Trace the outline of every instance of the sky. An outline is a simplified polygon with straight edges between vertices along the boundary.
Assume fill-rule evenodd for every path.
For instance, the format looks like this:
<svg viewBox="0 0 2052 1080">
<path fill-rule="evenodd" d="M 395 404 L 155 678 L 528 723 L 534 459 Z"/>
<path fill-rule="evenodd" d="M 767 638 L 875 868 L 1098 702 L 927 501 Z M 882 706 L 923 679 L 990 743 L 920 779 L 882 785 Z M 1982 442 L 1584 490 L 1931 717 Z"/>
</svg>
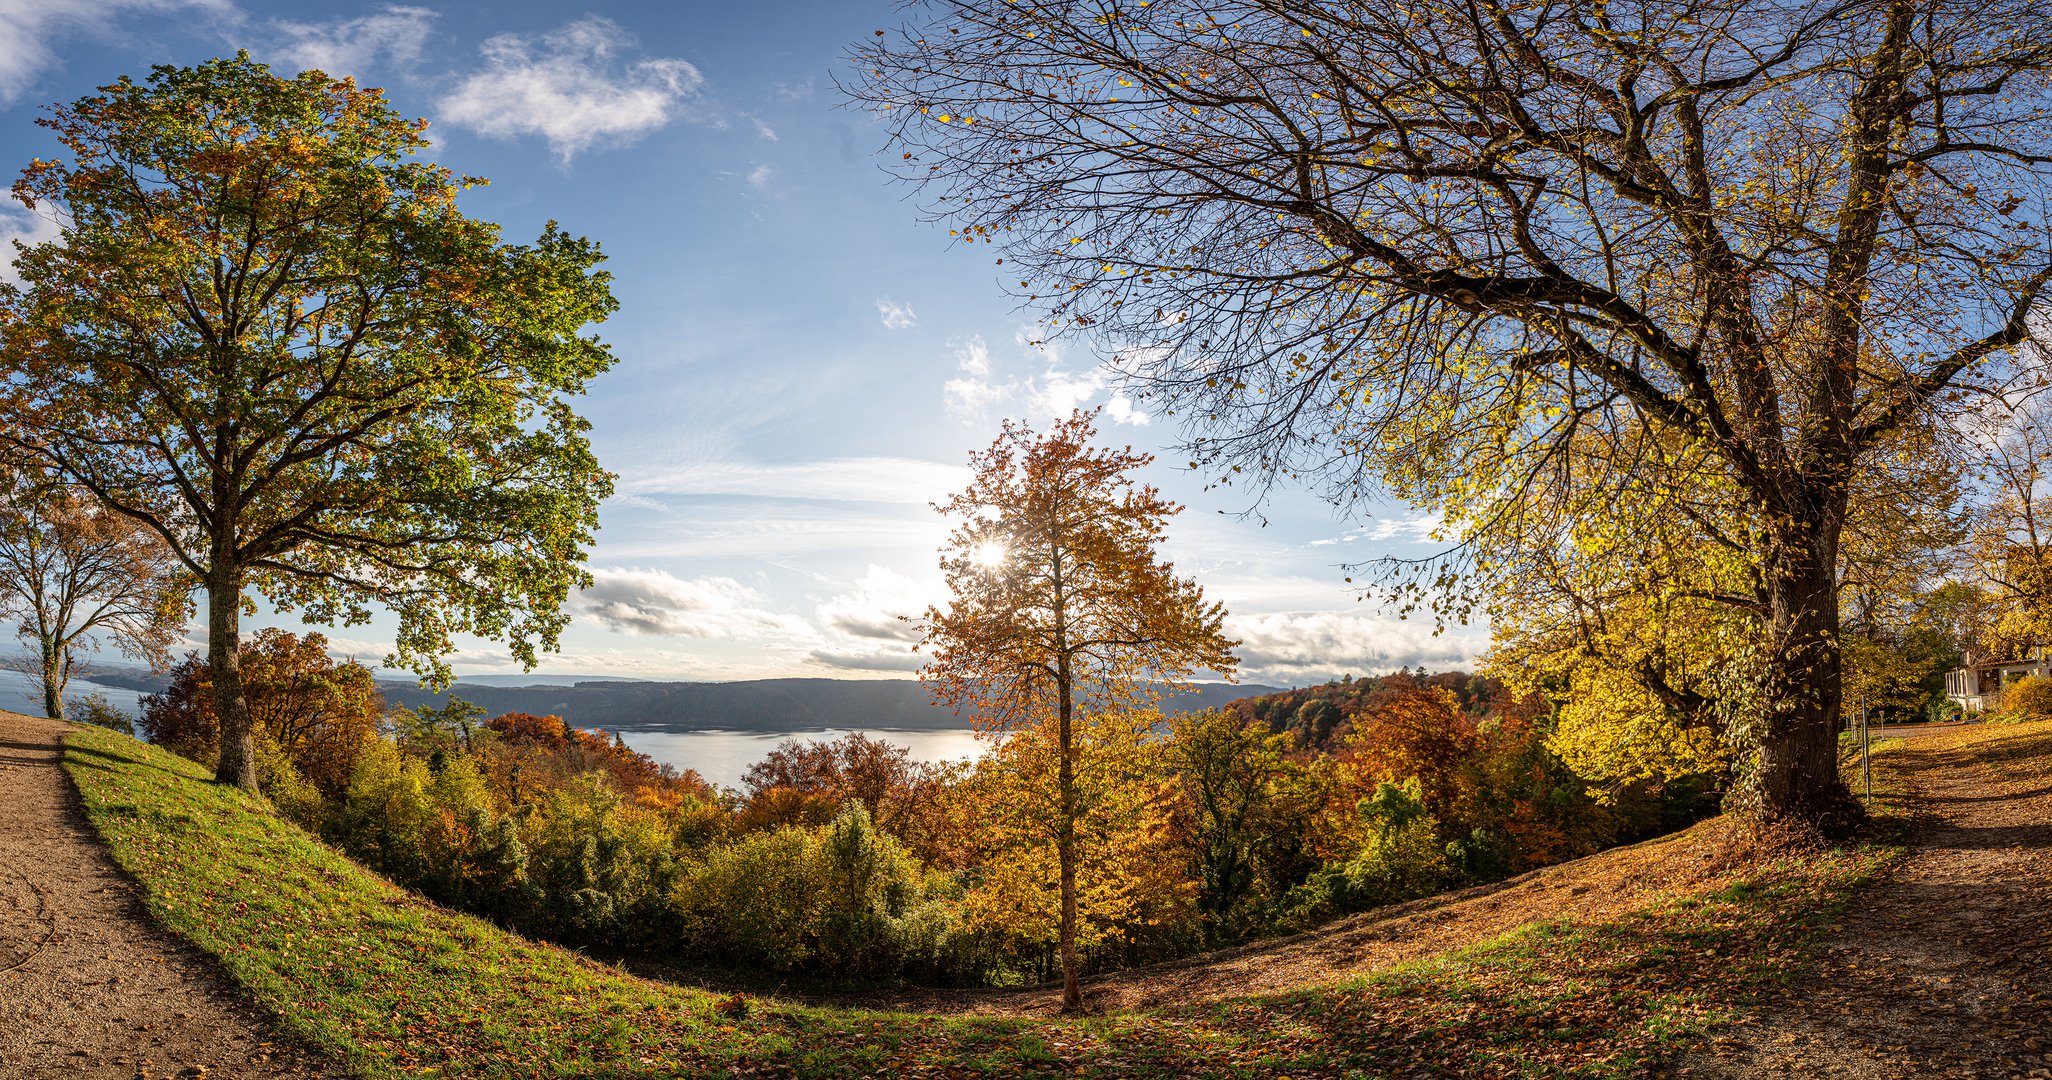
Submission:
<svg viewBox="0 0 2052 1080">
<path fill-rule="evenodd" d="M 1404 667 L 1468 667 L 1487 641 L 1480 630 L 1401 620 L 1352 591 L 1344 564 L 1430 551 L 1431 517 L 1401 510 L 1346 519 L 1307 491 L 1281 491 L 1257 508 L 1243 489 L 1208 489 L 1172 449 L 1182 433 L 1110 384 L 1087 340 L 1036 346 L 1038 328 L 1002 289 L 994 250 L 951 247 L 945 226 L 924 222 L 915 193 L 883 175 L 881 129 L 836 90 L 848 45 L 900 20 L 889 0 L 792 1 L 772 6 L 681 0 L 607 3 L 327 4 L 221 0 L 0 0 L 0 175 L 58 149 L 34 121 L 45 108 L 156 64 L 189 65 L 242 49 L 285 73 L 313 67 L 385 89 L 398 110 L 429 119 L 435 161 L 492 182 L 464 197 L 466 213 L 502 224 L 510 241 L 531 240 L 549 219 L 603 244 L 621 311 L 597 329 L 619 359 L 581 404 L 601 463 L 619 476 L 589 562 L 595 586 L 571 600 L 572 623 L 544 672 L 697 681 L 791 676 L 906 677 L 921 663 L 900 616 L 944 599 L 936 553 L 947 527 L 930 506 L 965 481 L 967 453 L 990 443 L 1008 416 L 1041 427 L 1075 407 L 1103 407 L 1103 440 L 1161 453 L 1146 477 L 1188 508 L 1171 524 L 1165 554 L 1228 608 L 1244 681 L 1292 686 Z M 327 631 L 338 653 L 374 662 L 389 649 L 391 620 Z M 502 645 L 467 640 L 453 662 L 459 675 L 517 672 Z M 0 209 L 0 234 L 33 242 L 51 237 L 55 226 L 14 204 Z"/>
</svg>

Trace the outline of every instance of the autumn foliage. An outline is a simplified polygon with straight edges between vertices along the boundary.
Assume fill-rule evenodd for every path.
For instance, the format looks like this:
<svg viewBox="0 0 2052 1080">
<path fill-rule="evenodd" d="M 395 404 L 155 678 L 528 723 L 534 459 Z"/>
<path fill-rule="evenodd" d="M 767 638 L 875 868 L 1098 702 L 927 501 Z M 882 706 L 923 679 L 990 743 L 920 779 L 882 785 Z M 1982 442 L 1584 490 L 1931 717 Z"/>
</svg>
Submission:
<svg viewBox="0 0 2052 1080">
<path fill-rule="evenodd" d="M 1335 915 L 1519 872 L 1682 825 L 1714 806 L 1717 776 L 1593 787 L 1546 748 L 1553 712 L 1492 680 L 1456 674 L 1355 679 L 1239 701 L 1228 708 L 1165 718 L 1147 709 L 1080 712 L 1072 725 L 1070 819 L 1061 814 L 1057 729 L 1044 723 L 1014 729 L 974 763 L 916 763 L 903 749 L 861 734 L 780 744 L 729 791 L 554 716 L 513 713 L 488 718 L 458 698 L 438 708 L 388 711 L 368 668 L 329 657 L 322 636 L 265 630 L 243 648 L 264 789 L 279 810 L 371 866 L 435 899 L 543 938 L 584 946 L 662 954 L 689 964 L 952 984 L 1040 982 L 1062 975 L 1059 835 L 1068 827 L 1075 859 L 1075 966 L 1080 974 L 1108 971 L 1316 924 Z M 188 657 L 165 692 L 148 699 L 142 726 L 155 741 L 203 761 L 214 754 L 207 663 Z"/>
<path fill-rule="evenodd" d="M 1064 1009 L 1081 1006 L 1079 945 L 1088 945 L 1103 918 L 1130 918 L 1155 904 L 1150 846 L 1161 812 L 1143 780 L 1155 699 L 1200 670 L 1230 673 L 1237 662 L 1222 629 L 1224 609 L 1157 555 L 1167 521 L 1182 509 L 1133 476 L 1153 458 L 1131 450 L 1094 447 L 1095 413 L 1078 411 L 1043 435 L 1010 421 L 988 449 L 971 455 L 972 481 L 938 509 L 956 523 L 940 561 L 952 598 L 946 607 L 929 609 L 924 643 L 933 656 L 920 675 L 941 702 L 954 706 L 996 742 L 989 766 L 976 775 L 1001 842 L 993 853 L 991 885 L 978 895 L 993 904 L 989 919 L 1054 930 L 1064 984 Z"/>
</svg>

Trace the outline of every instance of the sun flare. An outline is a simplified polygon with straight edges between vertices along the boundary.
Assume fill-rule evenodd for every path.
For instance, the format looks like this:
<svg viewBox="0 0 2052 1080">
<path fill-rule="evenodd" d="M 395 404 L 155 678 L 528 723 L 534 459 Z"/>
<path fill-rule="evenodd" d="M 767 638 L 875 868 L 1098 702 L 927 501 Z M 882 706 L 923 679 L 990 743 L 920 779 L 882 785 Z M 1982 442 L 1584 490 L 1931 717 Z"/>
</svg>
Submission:
<svg viewBox="0 0 2052 1080">
<path fill-rule="evenodd" d="M 994 569 L 1003 565 L 1009 556 L 1008 548 L 1000 541 L 986 541 L 977 544 L 971 551 L 971 561 L 983 568 Z"/>
</svg>

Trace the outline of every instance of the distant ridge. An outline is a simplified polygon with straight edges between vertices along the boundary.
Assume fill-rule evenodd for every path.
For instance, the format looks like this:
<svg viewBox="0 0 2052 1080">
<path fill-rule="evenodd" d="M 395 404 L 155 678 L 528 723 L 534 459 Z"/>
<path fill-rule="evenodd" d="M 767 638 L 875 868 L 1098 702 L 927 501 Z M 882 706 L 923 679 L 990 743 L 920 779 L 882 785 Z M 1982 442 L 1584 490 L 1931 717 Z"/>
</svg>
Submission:
<svg viewBox="0 0 2052 1080">
<path fill-rule="evenodd" d="M 490 715 L 512 712 L 559 715 L 576 727 L 655 731 L 730 730 L 755 731 L 799 731 L 838 728 L 933 730 L 965 727 L 968 719 L 931 703 L 928 690 L 915 680 L 875 679 L 790 678 L 717 683 L 582 681 L 570 686 L 495 686 L 459 681 L 452 693 L 481 707 Z M 1210 683 L 1163 702 L 1164 712 L 1177 713 L 1217 707 L 1239 698 L 1277 693 L 1274 687 Z M 411 707 L 443 704 L 447 695 L 430 694 L 412 683 L 384 682 L 379 685 L 390 703 Z"/>
</svg>

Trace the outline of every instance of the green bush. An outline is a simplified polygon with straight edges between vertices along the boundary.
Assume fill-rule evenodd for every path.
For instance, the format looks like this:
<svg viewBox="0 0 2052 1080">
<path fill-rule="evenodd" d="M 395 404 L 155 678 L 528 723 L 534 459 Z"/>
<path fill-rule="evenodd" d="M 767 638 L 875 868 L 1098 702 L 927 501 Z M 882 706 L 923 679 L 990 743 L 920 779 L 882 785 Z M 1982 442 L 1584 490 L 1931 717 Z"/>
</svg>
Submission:
<svg viewBox="0 0 2052 1080">
<path fill-rule="evenodd" d="M 1358 803 L 1358 812 L 1374 826 L 1368 845 L 1347 862 L 1330 866 L 1315 874 L 1290 894 L 1290 923 L 1308 926 L 1336 914 L 1364 910 L 1432 894 L 1445 888 L 1455 880 L 1455 868 L 1449 861 L 1449 848 L 1459 858 L 1494 859 L 1490 838 L 1479 830 L 1468 840 L 1442 846 L 1438 836 L 1438 823 L 1425 809 L 1420 782 L 1414 776 L 1399 784 L 1382 782 L 1372 796 Z"/>
<path fill-rule="evenodd" d="M 909 853 L 892 837 L 876 829 L 861 802 L 851 799 L 830 823 L 810 828 L 788 827 L 745 835 L 729 845 L 713 848 L 692 862 L 681 875 L 671 896 L 684 950 L 702 958 L 781 971 L 800 970 L 840 976 L 872 977 L 899 973 L 909 965 L 933 971 L 950 966 L 953 914 Z"/>
<path fill-rule="evenodd" d="M 600 776 L 588 774 L 549 794 L 531 816 L 526 873 L 533 886 L 536 907 L 514 924 L 536 934 L 571 943 L 646 946 L 669 940 L 678 932 L 669 897 L 684 868 L 673 853 L 667 828 L 658 816 L 626 806 L 619 795 Z"/>
<path fill-rule="evenodd" d="M 103 693 L 95 691 L 70 704 L 67 710 L 67 717 L 74 721 L 110 729 L 132 737 L 137 735 L 134 717 L 115 706 Z"/>
</svg>

